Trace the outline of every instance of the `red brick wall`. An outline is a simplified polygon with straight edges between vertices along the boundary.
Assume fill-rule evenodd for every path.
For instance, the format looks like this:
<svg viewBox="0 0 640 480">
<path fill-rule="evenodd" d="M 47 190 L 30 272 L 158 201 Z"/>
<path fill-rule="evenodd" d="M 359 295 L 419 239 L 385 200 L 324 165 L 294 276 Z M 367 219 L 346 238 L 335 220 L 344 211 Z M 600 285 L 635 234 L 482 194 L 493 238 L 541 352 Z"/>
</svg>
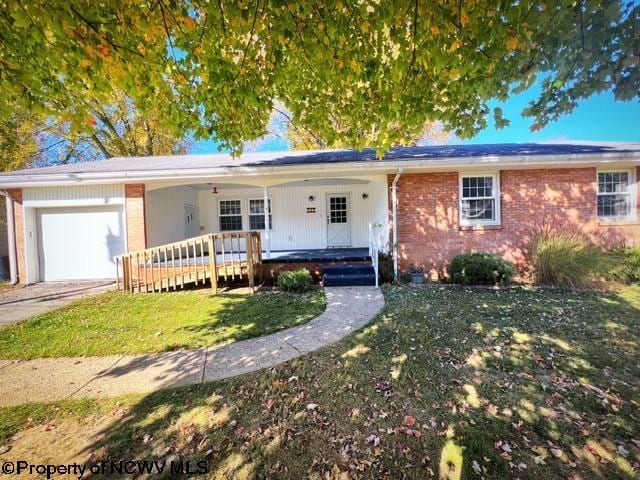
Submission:
<svg viewBox="0 0 640 480">
<path fill-rule="evenodd" d="M 125 186 L 125 205 L 127 233 L 127 246 L 129 251 L 136 251 L 145 249 L 147 245 L 146 232 L 145 195 L 145 184 L 131 184 Z"/>
<path fill-rule="evenodd" d="M 400 270 L 405 270 L 412 264 L 425 266 L 432 278 L 443 276 L 448 263 L 453 256 L 466 251 L 482 251 L 498 254 L 522 267 L 526 265 L 527 247 L 533 230 L 540 224 L 549 222 L 581 230 L 609 246 L 624 244 L 634 244 L 640 242 L 640 221 L 611 224 L 599 224 L 597 219 L 596 168 L 568 168 L 564 169 L 530 170 L 503 170 L 500 174 L 501 210 L 501 225 L 497 227 L 472 228 L 459 226 L 459 176 L 458 172 L 442 173 L 404 174 L 398 183 L 398 245 Z M 394 179 L 390 175 L 389 184 Z"/>
<path fill-rule="evenodd" d="M 26 283 L 26 261 L 24 247 L 24 223 L 22 199 L 22 189 L 8 189 L 7 192 L 14 200 L 14 223 L 16 247 L 17 259 L 18 279 L 19 283 L 24 284 Z"/>
</svg>

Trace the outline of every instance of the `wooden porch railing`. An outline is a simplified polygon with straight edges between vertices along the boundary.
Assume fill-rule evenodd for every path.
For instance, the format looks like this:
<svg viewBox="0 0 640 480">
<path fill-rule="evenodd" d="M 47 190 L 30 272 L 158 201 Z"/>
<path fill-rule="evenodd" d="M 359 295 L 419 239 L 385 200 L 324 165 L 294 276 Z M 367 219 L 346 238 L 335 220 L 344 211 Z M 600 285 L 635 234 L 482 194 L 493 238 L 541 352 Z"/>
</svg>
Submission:
<svg viewBox="0 0 640 480">
<path fill-rule="evenodd" d="M 119 290 L 135 292 L 156 292 L 176 290 L 190 284 L 204 284 L 209 278 L 214 295 L 218 290 L 219 280 L 229 281 L 247 277 L 249 286 L 253 290 L 256 278 L 260 278 L 262 274 L 262 252 L 259 232 L 225 232 L 213 233 L 139 251 L 131 252 L 115 257 L 117 286 Z"/>
</svg>

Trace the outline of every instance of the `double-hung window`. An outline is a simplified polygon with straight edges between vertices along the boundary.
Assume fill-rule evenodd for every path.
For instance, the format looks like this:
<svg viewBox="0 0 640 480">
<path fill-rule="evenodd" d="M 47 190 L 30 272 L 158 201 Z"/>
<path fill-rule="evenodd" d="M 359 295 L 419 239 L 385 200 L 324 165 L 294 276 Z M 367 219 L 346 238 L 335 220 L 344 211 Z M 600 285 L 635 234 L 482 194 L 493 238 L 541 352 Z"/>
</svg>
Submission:
<svg viewBox="0 0 640 480">
<path fill-rule="evenodd" d="M 490 174 L 461 174 L 460 179 L 460 224 L 464 226 L 487 225 L 500 225 L 499 176 L 497 173 Z"/>
<path fill-rule="evenodd" d="M 219 200 L 219 223 L 220 231 L 235 231 L 242 230 L 242 204 L 241 200 Z"/>
<path fill-rule="evenodd" d="M 264 199 L 249 199 L 249 230 L 265 230 L 265 220 Z M 268 202 L 269 228 L 272 229 L 271 202 L 269 198 Z"/>
<path fill-rule="evenodd" d="M 597 216 L 602 219 L 629 219 L 634 217 L 635 203 L 635 176 L 633 170 L 621 170 L 617 171 L 598 171 Z"/>
</svg>

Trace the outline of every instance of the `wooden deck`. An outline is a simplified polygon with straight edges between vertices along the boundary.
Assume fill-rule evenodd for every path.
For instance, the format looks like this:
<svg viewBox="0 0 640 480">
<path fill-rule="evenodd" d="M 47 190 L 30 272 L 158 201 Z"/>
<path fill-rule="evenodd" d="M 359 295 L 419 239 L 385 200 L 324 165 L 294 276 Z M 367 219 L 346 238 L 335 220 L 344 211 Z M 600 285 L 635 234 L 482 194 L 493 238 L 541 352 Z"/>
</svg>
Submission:
<svg viewBox="0 0 640 480">
<path fill-rule="evenodd" d="M 218 291 L 219 283 L 246 279 L 250 288 L 254 288 L 257 279 L 262 277 L 262 254 L 259 232 L 227 232 L 209 234 L 170 244 L 155 247 L 136 252 L 131 252 L 115 257 L 117 272 L 117 285 L 119 290 L 135 292 L 157 292 L 175 290 L 190 285 L 203 285 L 209 280 L 214 294 Z"/>
</svg>

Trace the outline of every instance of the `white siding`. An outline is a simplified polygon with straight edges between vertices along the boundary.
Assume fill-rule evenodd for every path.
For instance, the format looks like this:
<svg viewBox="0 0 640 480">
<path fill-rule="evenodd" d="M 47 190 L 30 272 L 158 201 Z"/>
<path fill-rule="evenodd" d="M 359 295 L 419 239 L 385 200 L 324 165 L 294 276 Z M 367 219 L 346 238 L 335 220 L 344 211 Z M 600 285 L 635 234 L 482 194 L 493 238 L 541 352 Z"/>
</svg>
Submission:
<svg viewBox="0 0 640 480">
<path fill-rule="evenodd" d="M 8 235 L 6 217 L 6 199 L 4 196 L 0 196 L 0 257 L 7 256 L 8 254 Z M 2 270 L 2 266 L 0 264 L 0 271 Z"/>
<path fill-rule="evenodd" d="M 315 249 L 327 247 L 327 193 L 349 193 L 351 197 L 351 230 L 352 247 L 368 247 L 368 222 L 387 223 L 387 190 L 385 182 L 368 182 L 370 183 L 311 186 L 282 186 L 269 188 L 269 195 L 272 205 L 273 228 L 271 232 L 271 250 Z M 263 190 L 259 188 L 226 189 L 215 195 L 206 189 L 199 192 L 200 220 L 204 232 L 218 232 L 218 200 L 223 199 L 238 199 L 242 201 L 243 229 L 248 229 L 248 199 L 253 198 L 263 198 Z M 307 207 L 315 207 L 315 213 L 307 213 Z M 368 198 L 364 199 L 362 194 L 367 194 Z M 314 197 L 314 201 L 309 201 L 310 196 Z"/>
<path fill-rule="evenodd" d="M 161 245 L 185 239 L 185 205 L 198 207 L 198 190 L 188 186 L 179 187 L 170 187 L 146 192 L 146 214 L 147 238 L 149 246 Z"/>
<path fill-rule="evenodd" d="M 74 206 L 89 206 L 112 205 L 124 204 L 124 186 L 120 184 L 112 185 L 89 185 L 73 186 L 45 187 L 23 188 L 23 201 L 24 207 L 51 207 Z"/>
</svg>

